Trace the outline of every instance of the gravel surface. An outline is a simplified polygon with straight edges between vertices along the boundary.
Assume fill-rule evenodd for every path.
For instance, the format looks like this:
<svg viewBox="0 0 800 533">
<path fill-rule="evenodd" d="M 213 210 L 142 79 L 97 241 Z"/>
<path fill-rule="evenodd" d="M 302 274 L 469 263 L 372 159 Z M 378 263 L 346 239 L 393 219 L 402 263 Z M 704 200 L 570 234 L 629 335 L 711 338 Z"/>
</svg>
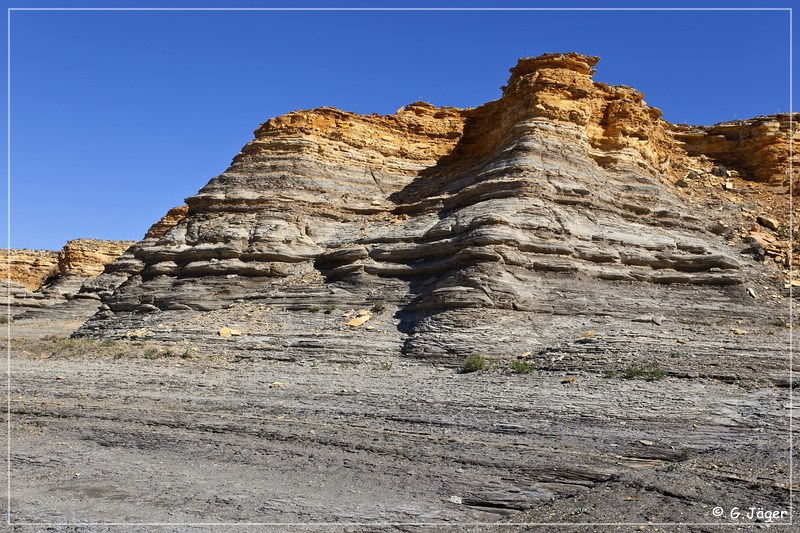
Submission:
<svg viewBox="0 0 800 533">
<path fill-rule="evenodd" d="M 646 530 L 719 531 L 719 527 L 659 525 L 681 523 L 750 526 L 749 507 L 787 513 L 774 522 L 788 522 L 790 389 L 763 383 L 730 383 L 708 378 L 631 379 L 592 371 L 548 369 L 516 374 L 498 362 L 474 374 L 395 357 L 364 358 L 348 363 L 311 359 L 289 362 L 200 353 L 178 345 L 149 345 L 143 342 L 67 339 L 51 334 L 61 326 L 51 323 L 44 338 L 16 338 L 11 345 L 11 520 L 16 531 L 485 531 L 548 531 L 556 527 L 536 523 L 574 523 L 559 530 L 584 531 L 593 528 L 577 524 L 652 523 Z M 594 530 L 629 531 L 640 527 L 603 525 Z M 723 507 L 723 517 L 713 516 L 714 507 Z M 731 508 L 740 507 L 742 515 L 733 519 Z"/>
</svg>

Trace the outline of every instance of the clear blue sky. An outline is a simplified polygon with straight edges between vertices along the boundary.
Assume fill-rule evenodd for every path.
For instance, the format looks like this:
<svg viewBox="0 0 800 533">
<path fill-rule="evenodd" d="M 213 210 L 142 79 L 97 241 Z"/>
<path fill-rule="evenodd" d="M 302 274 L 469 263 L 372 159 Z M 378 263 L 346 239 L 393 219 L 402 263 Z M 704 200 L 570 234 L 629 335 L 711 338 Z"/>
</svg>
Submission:
<svg viewBox="0 0 800 533">
<path fill-rule="evenodd" d="M 359 113 L 389 113 L 418 99 L 438 105 L 473 107 L 497 98 L 517 58 L 551 52 L 572 51 L 601 56 L 595 80 L 635 87 L 671 121 L 704 124 L 789 110 L 789 11 L 504 11 L 388 12 L 364 11 L 11 11 L 11 247 L 58 249 L 70 238 L 140 239 L 151 223 L 221 172 L 264 120 L 293 110 L 328 105 Z M 596 2 L 468 1 L 417 2 L 416 6 L 599 7 L 697 7 L 793 7 L 794 1 L 664 2 Z M 298 2 L 220 1 L 173 2 L 2 0 L 5 7 L 207 7 L 298 6 Z M 416 5 L 398 0 L 390 3 L 364 2 L 305 2 L 306 6 Z M 2 217 L 2 236 L 6 234 L 6 217 Z"/>
</svg>

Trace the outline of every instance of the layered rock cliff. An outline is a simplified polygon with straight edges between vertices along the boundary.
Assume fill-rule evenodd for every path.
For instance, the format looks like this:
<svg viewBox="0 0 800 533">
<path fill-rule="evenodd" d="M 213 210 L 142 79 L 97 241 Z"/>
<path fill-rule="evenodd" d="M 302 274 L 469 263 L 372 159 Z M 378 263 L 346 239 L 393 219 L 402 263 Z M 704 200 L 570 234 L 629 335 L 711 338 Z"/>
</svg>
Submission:
<svg viewBox="0 0 800 533">
<path fill-rule="evenodd" d="M 134 242 L 90 239 L 76 239 L 70 241 L 59 251 L 12 249 L 8 251 L 8 259 L 0 269 L 3 277 L 1 282 L 6 288 L 2 303 L 7 307 L 6 314 L 15 317 L 34 309 L 50 308 L 66 302 L 76 297 L 88 297 L 80 293 L 83 284 L 95 277 L 104 270 L 105 266 L 118 258 Z M 85 311 L 91 313 L 93 308 L 89 305 Z M 87 296 L 93 299 L 97 296 Z"/>
<path fill-rule="evenodd" d="M 58 269 L 60 274 L 70 274 L 81 277 L 93 277 L 102 273 L 106 265 L 115 260 L 136 241 L 124 241 L 89 239 L 76 239 L 68 241 L 58 254 Z"/>
<path fill-rule="evenodd" d="M 666 352 L 676 340 L 652 332 L 666 320 L 676 324 L 710 317 L 735 315 L 757 322 L 773 312 L 753 305 L 753 297 L 774 296 L 775 289 L 754 284 L 766 267 L 741 251 L 741 238 L 718 230 L 720 209 L 695 205 L 686 190 L 675 184 L 693 168 L 710 177 L 717 158 L 759 180 L 773 182 L 775 172 L 755 168 L 776 164 L 771 147 L 757 164 L 747 157 L 735 161 L 728 148 L 700 156 L 700 134 L 671 126 L 634 89 L 593 82 L 591 76 L 598 58 L 572 54 L 550 54 L 518 61 L 500 99 L 467 111 L 415 103 L 389 116 L 361 116 L 329 108 L 295 112 L 265 122 L 224 172 L 187 200 L 188 213 L 160 237 L 151 236 L 134 246 L 114 268 L 129 278 L 104 300 L 104 307 L 78 334 L 191 339 L 285 357 L 402 351 L 409 355 L 441 359 L 483 352 L 489 355 L 609 353 Z M 764 351 L 766 347 L 742 340 L 732 351 Z M 737 220 L 739 206 L 727 202 L 721 211 Z M 709 353 L 718 347 L 699 344 L 698 350 Z"/>
<path fill-rule="evenodd" d="M 788 185 L 790 176 L 789 171 L 792 165 L 796 179 L 797 173 L 794 169 L 800 169 L 800 157 L 796 152 L 790 155 L 790 138 L 795 139 L 798 129 L 798 121 L 792 121 L 788 114 L 783 114 L 722 123 L 706 127 L 675 126 L 675 138 L 683 142 L 687 153 L 692 156 L 707 156 L 722 165 L 734 168 L 743 178 L 765 183 L 782 184 Z"/>
<path fill-rule="evenodd" d="M 17 285 L 23 287 L 29 291 L 34 291 L 40 288 L 48 278 L 54 277 L 58 272 L 58 252 L 45 250 L 12 249 L 8 251 L 8 258 L 0 263 L 0 279 L 9 279 Z"/>
<path fill-rule="evenodd" d="M 53 282 L 60 276 L 70 275 L 82 278 L 90 278 L 102 273 L 106 265 L 115 260 L 136 241 L 124 241 L 89 239 L 77 239 L 68 241 L 61 251 L 13 249 L 8 252 L 8 261 L 4 261 L 0 267 L 0 278 L 10 277 L 12 282 L 22 286 L 31 291 L 39 290 L 49 282 Z"/>
<path fill-rule="evenodd" d="M 186 216 L 188 208 L 185 204 L 171 209 L 160 219 L 149 228 L 142 241 L 130 244 L 114 261 L 106 263 L 101 273 L 95 277 L 84 282 L 80 288 L 79 295 L 96 297 L 102 299 L 111 295 L 113 291 L 130 277 L 140 274 L 145 266 L 144 262 L 136 257 L 141 248 L 152 245 Z"/>
</svg>

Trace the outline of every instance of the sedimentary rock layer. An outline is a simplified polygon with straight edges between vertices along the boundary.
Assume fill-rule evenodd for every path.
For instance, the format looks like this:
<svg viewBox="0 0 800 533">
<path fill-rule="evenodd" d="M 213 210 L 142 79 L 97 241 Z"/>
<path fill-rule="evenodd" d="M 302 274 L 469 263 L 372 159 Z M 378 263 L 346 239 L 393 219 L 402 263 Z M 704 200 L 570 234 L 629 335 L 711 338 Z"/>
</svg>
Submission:
<svg viewBox="0 0 800 533">
<path fill-rule="evenodd" d="M 91 239 L 78 239 L 69 241 L 60 251 L 27 250 L 13 249 L 9 251 L 9 261 L 3 263 L 3 284 L 6 288 L 1 303 L 9 307 L 6 313 L 13 317 L 26 313 L 33 309 L 41 309 L 61 305 L 77 296 L 83 298 L 99 299 L 96 295 L 80 294 L 83 284 L 102 272 L 107 264 L 113 261 L 135 242 Z"/>
<path fill-rule="evenodd" d="M 69 273 L 83 277 L 93 277 L 103 272 L 105 265 L 115 260 L 136 241 L 124 241 L 89 239 L 75 239 L 67 242 L 58 255 L 58 262 L 59 272 L 63 274 Z"/>
<path fill-rule="evenodd" d="M 224 342 L 246 349 L 293 354 L 397 351 L 421 357 L 448 358 L 481 351 L 503 356 L 548 349 L 598 319 L 624 338 L 634 319 L 659 315 L 662 308 L 681 309 L 688 301 L 712 314 L 721 309 L 750 314 L 744 283 L 753 277 L 750 263 L 715 232 L 705 213 L 687 205 L 672 184 L 695 160 L 674 137 L 673 129 L 635 90 L 591 81 L 597 58 L 572 54 L 550 54 L 518 62 L 500 99 L 468 111 L 414 103 L 389 116 L 361 116 L 329 108 L 291 113 L 265 122 L 224 172 L 187 200 L 188 213 L 160 237 L 149 236 L 112 267 L 130 277 L 104 301 L 104 308 L 78 332 L 82 335 L 114 335 L 217 340 L 221 325 L 244 331 L 242 336 Z M 621 342 L 633 351 L 637 342 Z M 594 341 L 579 345 L 589 350 Z"/>
<path fill-rule="evenodd" d="M 8 252 L 8 259 L 0 262 L 0 279 L 7 279 L 9 275 L 12 282 L 30 291 L 38 289 L 48 278 L 58 274 L 58 252 L 45 250 L 12 249 Z"/>
<path fill-rule="evenodd" d="M 789 113 L 728 122 L 705 127 L 676 127 L 675 137 L 684 143 L 688 154 L 694 156 L 706 155 L 722 165 L 734 168 L 746 179 L 769 183 L 789 183 L 790 160 L 792 163 L 793 178 L 796 184 L 800 170 L 800 158 L 795 150 L 790 159 L 790 137 L 795 139 L 798 129 L 798 122 L 790 119 Z"/>
</svg>

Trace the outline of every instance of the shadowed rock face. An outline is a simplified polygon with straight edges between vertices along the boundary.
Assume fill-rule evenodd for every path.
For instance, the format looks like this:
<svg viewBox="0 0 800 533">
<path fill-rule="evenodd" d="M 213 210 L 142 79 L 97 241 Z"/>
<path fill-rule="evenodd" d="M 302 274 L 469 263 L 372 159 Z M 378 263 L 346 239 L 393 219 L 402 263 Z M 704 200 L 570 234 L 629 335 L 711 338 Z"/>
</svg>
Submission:
<svg viewBox="0 0 800 533">
<path fill-rule="evenodd" d="M 238 326 L 245 334 L 235 344 L 243 349 L 287 353 L 378 353 L 398 350 L 419 357 L 449 358 L 477 352 L 501 356 L 548 349 L 600 318 L 618 335 L 615 350 L 642 350 L 641 339 L 627 331 L 645 315 L 659 316 L 664 309 L 679 310 L 690 319 L 693 312 L 753 314 L 742 283 L 753 275 L 735 249 L 709 230 L 707 214 L 682 202 L 671 182 L 695 161 L 674 138 L 672 127 L 632 89 L 593 82 L 591 76 L 598 58 L 572 54 L 550 54 L 518 61 L 501 99 L 467 111 L 415 103 L 389 116 L 360 116 L 329 108 L 291 113 L 265 122 L 227 170 L 187 200 L 188 214 L 160 237 L 150 236 L 122 256 L 130 268 L 114 267 L 130 276 L 105 302 L 104 308 L 77 333 L 81 335 L 122 335 L 215 342 L 219 326 Z M 347 325 L 354 315 L 345 312 L 376 307 L 368 320 L 357 326 Z"/>
</svg>

